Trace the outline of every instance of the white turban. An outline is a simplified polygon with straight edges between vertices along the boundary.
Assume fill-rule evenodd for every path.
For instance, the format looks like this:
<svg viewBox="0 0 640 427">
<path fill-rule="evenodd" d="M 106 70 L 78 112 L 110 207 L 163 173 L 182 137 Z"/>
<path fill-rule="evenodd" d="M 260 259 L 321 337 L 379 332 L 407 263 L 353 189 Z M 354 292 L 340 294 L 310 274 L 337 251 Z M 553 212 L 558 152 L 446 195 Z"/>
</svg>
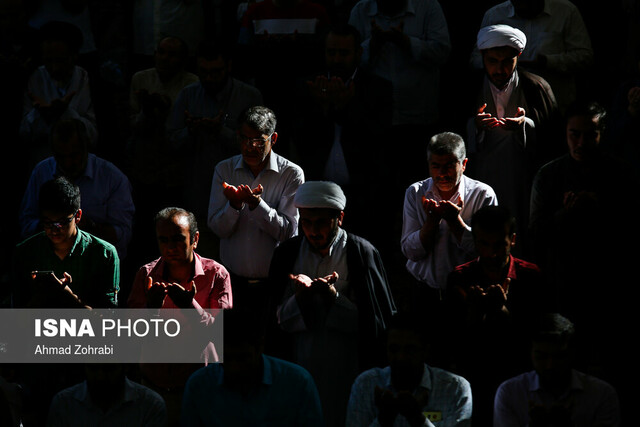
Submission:
<svg viewBox="0 0 640 427">
<path fill-rule="evenodd" d="M 479 50 L 489 49 L 492 48 L 506 46 L 512 47 L 521 52 L 524 50 L 526 43 L 526 35 L 520 30 L 504 24 L 498 24 L 496 25 L 487 26 L 480 29 L 477 36 L 477 46 Z"/>
<path fill-rule="evenodd" d="M 297 190 L 294 199 L 294 203 L 297 208 L 326 208 L 344 210 L 346 203 L 346 197 L 343 191 L 339 185 L 333 182 L 327 181 L 308 181 L 301 185 Z"/>
</svg>

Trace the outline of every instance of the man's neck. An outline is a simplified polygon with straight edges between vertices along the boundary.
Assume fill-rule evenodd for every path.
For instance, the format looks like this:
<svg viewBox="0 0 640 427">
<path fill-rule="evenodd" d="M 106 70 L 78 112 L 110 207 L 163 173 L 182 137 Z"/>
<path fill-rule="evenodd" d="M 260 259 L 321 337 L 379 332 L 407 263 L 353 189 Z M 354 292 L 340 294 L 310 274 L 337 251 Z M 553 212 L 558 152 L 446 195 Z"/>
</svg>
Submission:
<svg viewBox="0 0 640 427">
<path fill-rule="evenodd" d="M 75 233 L 69 238 L 63 242 L 60 243 L 53 246 L 54 253 L 58 256 L 58 258 L 62 260 L 68 256 L 72 249 L 78 234 L 78 230 L 76 229 Z"/>
<path fill-rule="evenodd" d="M 167 263 L 165 273 L 166 278 L 178 282 L 184 282 L 189 280 L 194 276 L 195 262 L 193 258 L 191 262 L 186 261 L 179 263 Z"/>
</svg>

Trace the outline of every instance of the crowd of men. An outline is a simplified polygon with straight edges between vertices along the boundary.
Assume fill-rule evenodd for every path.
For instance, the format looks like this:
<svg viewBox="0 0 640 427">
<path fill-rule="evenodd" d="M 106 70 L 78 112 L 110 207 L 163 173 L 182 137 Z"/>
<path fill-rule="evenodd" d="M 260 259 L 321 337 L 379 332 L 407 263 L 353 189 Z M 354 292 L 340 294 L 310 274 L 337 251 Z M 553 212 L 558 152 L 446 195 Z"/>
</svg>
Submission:
<svg viewBox="0 0 640 427">
<path fill-rule="evenodd" d="M 365 426 L 619 426 L 629 422 L 631 351 L 625 331 L 634 310 L 628 266 L 635 261 L 638 233 L 632 222 L 633 189 L 639 184 L 640 92 L 640 7 L 621 3 L 602 12 L 567 0 L 516 0 L 481 2 L 461 11 L 446 0 L 312 0 L 108 2 L 46 0 L 31 2 L 13 0 L 0 7 L 3 25 L 0 58 L 8 89 L 2 111 L 9 167 L 4 169 L 7 191 L 1 227 L 4 272 L 0 278 L 1 308 L 138 308 L 183 310 L 206 333 L 215 320 L 209 309 L 224 311 L 224 363 L 67 364 L 64 368 L 23 364 L 0 366 L 0 420 L 12 425 L 194 425 Z"/>
</svg>

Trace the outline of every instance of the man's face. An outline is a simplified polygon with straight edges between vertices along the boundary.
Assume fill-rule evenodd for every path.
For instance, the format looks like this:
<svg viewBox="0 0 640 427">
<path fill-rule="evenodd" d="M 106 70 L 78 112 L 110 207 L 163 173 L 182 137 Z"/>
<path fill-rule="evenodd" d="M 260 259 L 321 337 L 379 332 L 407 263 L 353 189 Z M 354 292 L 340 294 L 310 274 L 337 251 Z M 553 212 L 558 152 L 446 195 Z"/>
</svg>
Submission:
<svg viewBox="0 0 640 427">
<path fill-rule="evenodd" d="M 245 342 L 234 342 L 226 342 L 224 350 L 224 361 L 223 365 L 224 373 L 224 382 L 226 386 L 232 389 L 243 389 L 255 384 L 259 381 L 262 368 L 262 346 L 256 345 Z"/>
<path fill-rule="evenodd" d="M 63 245 L 75 239 L 77 232 L 77 224 L 79 223 L 82 213 L 81 209 L 74 213 L 64 213 L 46 210 L 41 213 L 40 222 L 44 230 L 47 237 L 52 243 L 55 246 Z"/>
<path fill-rule="evenodd" d="M 340 215 L 336 217 L 336 211 L 331 209 L 299 208 L 300 218 L 299 223 L 309 244 L 317 251 L 323 251 L 329 248 L 338 232 L 339 228 L 342 224 L 343 216 L 344 212 L 340 211 Z"/>
<path fill-rule="evenodd" d="M 567 142 L 570 155 L 576 162 L 583 162 L 594 158 L 594 154 L 600 142 L 601 133 L 598 129 L 596 119 L 586 116 L 572 116 L 567 122 L 566 133 L 567 131 Z"/>
<path fill-rule="evenodd" d="M 213 60 L 208 60 L 204 58 L 197 58 L 197 74 L 203 87 L 207 93 L 214 95 L 220 92 L 227 82 L 229 72 L 230 64 L 221 57 Z"/>
<path fill-rule="evenodd" d="M 518 51 L 508 46 L 486 49 L 482 51 L 483 62 L 485 71 L 491 83 L 499 89 L 503 89 L 509 82 L 516 68 L 519 55 Z"/>
<path fill-rule="evenodd" d="M 538 374 L 541 382 L 543 386 L 555 388 L 563 384 L 568 380 L 571 370 L 571 353 L 568 342 L 557 342 L 533 341 L 531 351 L 532 363 L 535 370 Z"/>
<path fill-rule="evenodd" d="M 44 41 L 41 46 L 42 52 L 42 60 L 45 67 L 51 77 L 58 82 L 67 82 L 71 77 L 75 66 L 76 56 L 64 42 L 58 41 Z"/>
<path fill-rule="evenodd" d="M 329 33 L 325 42 L 325 61 L 327 68 L 331 75 L 339 77 L 344 81 L 348 80 L 353 74 L 360 61 L 361 47 L 355 45 L 355 41 L 354 37 L 346 35 L 337 35 Z"/>
<path fill-rule="evenodd" d="M 164 261 L 170 264 L 190 264 L 194 258 L 194 251 L 197 245 L 200 233 L 196 233 L 192 243 L 189 228 L 189 223 L 187 217 L 183 215 L 175 215 L 171 218 L 158 220 L 156 224 L 156 236 L 160 253 Z"/>
<path fill-rule="evenodd" d="M 184 59 L 180 42 L 171 38 L 164 38 L 159 44 L 155 53 L 155 68 L 162 78 L 171 78 L 183 68 L 184 63 Z"/>
<path fill-rule="evenodd" d="M 473 233 L 476 252 L 478 253 L 481 265 L 486 269 L 493 272 L 499 272 L 507 265 L 512 247 L 515 245 L 515 234 L 510 232 L 509 227 L 505 225 L 504 231 L 486 231 L 479 226 L 473 226 Z"/>
<path fill-rule="evenodd" d="M 238 132 L 238 137 L 241 147 L 240 147 L 244 162 L 251 168 L 258 168 L 265 164 L 266 160 L 270 153 L 273 145 L 274 145 L 277 139 L 277 132 L 270 135 L 263 134 L 259 131 L 250 127 L 247 123 L 243 124 Z"/>
<path fill-rule="evenodd" d="M 87 164 L 88 152 L 86 145 L 80 139 L 75 132 L 67 139 L 63 139 L 58 136 L 54 136 L 52 147 L 54 157 L 58 167 L 67 178 L 73 181 L 84 173 Z"/>
<path fill-rule="evenodd" d="M 394 329 L 388 330 L 387 343 L 387 355 L 391 371 L 392 382 L 395 387 L 401 390 L 410 385 L 414 384 L 421 379 L 424 367 L 425 357 L 425 347 L 417 333 L 408 330 Z"/>
<path fill-rule="evenodd" d="M 467 160 L 466 158 L 461 162 L 452 154 L 442 155 L 431 153 L 429 156 L 429 171 L 435 185 L 438 189 L 441 195 L 452 195 L 456 191 L 466 167 Z"/>
</svg>

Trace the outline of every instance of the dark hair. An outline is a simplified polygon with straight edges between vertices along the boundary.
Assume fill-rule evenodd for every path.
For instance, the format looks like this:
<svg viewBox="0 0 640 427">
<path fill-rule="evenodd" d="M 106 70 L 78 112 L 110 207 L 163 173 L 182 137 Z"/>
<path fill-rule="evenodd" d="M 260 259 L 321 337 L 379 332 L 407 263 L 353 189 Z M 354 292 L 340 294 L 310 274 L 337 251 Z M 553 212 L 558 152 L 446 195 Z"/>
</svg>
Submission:
<svg viewBox="0 0 640 427">
<path fill-rule="evenodd" d="M 354 26 L 347 23 L 338 23 L 329 28 L 325 35 L 325 41 L 327 36 L 331 34 L 344 37 L 348 36 L 353 37 L 354 43 L 354 47 L 357 51 L 361 44 L 361 36 L 358 30 Z"/>
<path fill-rule="evenodd" d="M 50 211 L 65 214 L 72 214 L 78 211 L 81 206 L 81 197 L 79 188 L 67 179 L 63 177 L 57 177 L 42 184 L 39 191 L 39 205 L 38 203 L 39 212 Z"/>
<path fill-rule="evenodd" d="M 565 113 L 565 122 L 567 122 L 573 117 L 579 116 L 588 117 L 595 120 L 597 129 L 601 131 L 604 130 L 607 118 L 607 111 L 603 106 L 596 101 L 584 101 L 578 100 L 568 106 Z"/>
<path fill-rule="evenodd" d="M 170 35 L 172 36 L 166 36 L 160 39 L 157 44 L 156 46 L 156 50 L 157 50 L 162 42 L 166 40 L 171 40 L 177 42 L 179 45 L 180 49 L 179 53 L 181 58 L 184 59 L 188 58 L 189 52 L 189 48 L 187 43 L 181 38 L 176 36 Z"/>
<path fill-rule="evenodd" d="M 48 21 L 39 28 L 39 36 L 40 42 L 51 41 L 57 41 L 65 43 L 74 54 L 77 54 L 82 46 L 83 42 L 83 35 L 81 30 L 75 25 L 69 22 L 57 21 Z"/>
<path fill-rule="evenodd" d="M 466 149 L 464 139 L 458 134 L 451 132 L 443 132 L 433 136 L 429 141 L 427 147 L 427 155 L 429 158 L 431 154 L 442 155 L 446 155 L 453 154 L 461 163 L 466 157 Z"/>
<path fill-rule="evenodd" d="M 516 220 L 508 208 L 502 205 L 495 205 L 493 206 L 484 206 L 474 213 L 471 220 L 472 233 L 476 226 L 488 232 L 504 232 L 506 226 L 510 234 L 516 233 Z"/>
<path fill-rule="evenodd" d="M 72 118 L 70 119 L 64 119 L 56 121 L 53 125 L 49 135 L 51 145 L 56 138 L 67 142 L 73 135 L 76 135 L 84 148 L 88 150 L 90 143 L 89 135 L 88 135 L 85 124 L 81 120 Z"/>
<path fill-rule="evenodd" d="M 542 313 L 533 319 L 530 325 L 530 337 L 532 341 L 555 342 L 571 342 L 575 334 L 575 329 L 574 325 L 569 319 L 558 313 L 552 313 Z"/>
<path fill-rule="evenodd" d="M 275 131 L 277 122 L 275 114 L 271 109 L 263 106 L 254 106 L 244 111 L 239 120 L 240 125 L 245 124 L 265 135 L 272 135 Z"/>
<path fill-rule="evenodd" d="M 197 219 L 193 213 L 186 210 L 182 208 L 176 207 L 166 207 L 161 210 L 155 215 L 154 222 L 156 223 L 161 220 L 169 220 L 176 216 L 183 216 L 187 218 L 189 228 L 190 238 L 190 243 L 193 243 L 195 239 L 195 235 L 198 231 Z"/>
</svg>

